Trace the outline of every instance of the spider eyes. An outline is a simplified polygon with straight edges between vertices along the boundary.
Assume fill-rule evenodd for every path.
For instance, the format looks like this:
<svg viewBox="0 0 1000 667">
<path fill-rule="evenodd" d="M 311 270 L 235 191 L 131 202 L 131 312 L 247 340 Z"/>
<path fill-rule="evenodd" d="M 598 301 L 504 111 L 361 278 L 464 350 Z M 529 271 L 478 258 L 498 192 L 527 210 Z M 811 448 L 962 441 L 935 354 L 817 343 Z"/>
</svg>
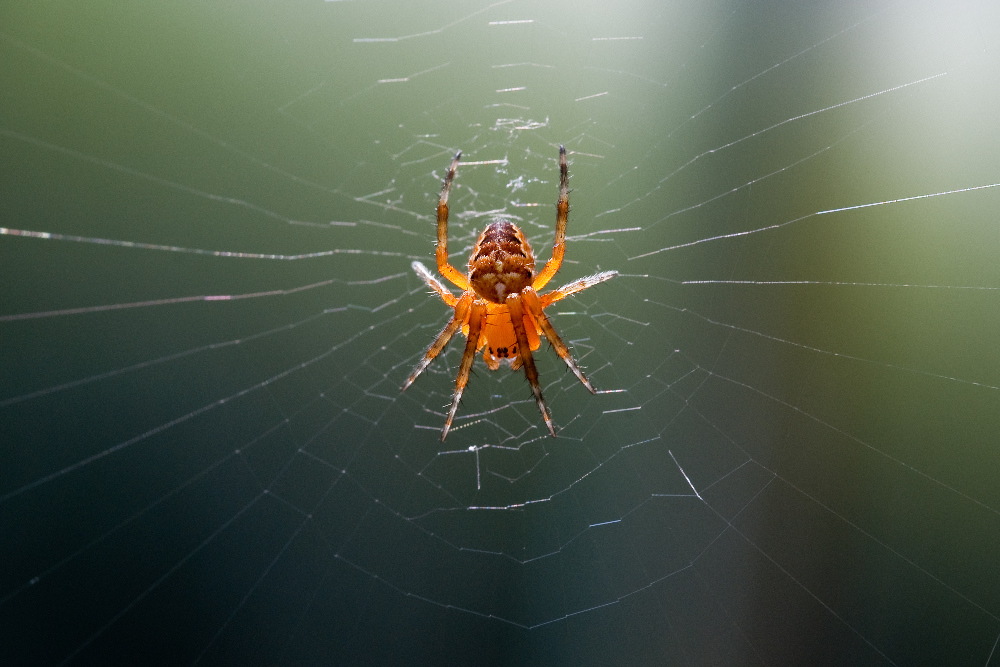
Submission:
<svg viewBox="0 0 1000 667">
<path fill-rule="evenodd" d="M 500 358 L 506 358 L 517 354 L 517 346 L 515 345 L 509 349 L 506 347 L 497 348 L 495 351 L 491 346 L 489 349 L 490 355 Z"/>
</svg>

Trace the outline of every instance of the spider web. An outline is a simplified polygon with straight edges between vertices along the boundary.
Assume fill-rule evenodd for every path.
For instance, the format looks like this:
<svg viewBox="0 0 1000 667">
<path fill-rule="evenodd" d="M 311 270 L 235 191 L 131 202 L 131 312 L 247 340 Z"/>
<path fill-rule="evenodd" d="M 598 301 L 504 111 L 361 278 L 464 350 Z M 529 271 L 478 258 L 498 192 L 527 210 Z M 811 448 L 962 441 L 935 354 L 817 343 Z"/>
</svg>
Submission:
<svg viewBox="0 0 1000 667">
<path fill-rule="evenodd" d="M 844 3 L 534 4 L 510 0 L 493 3 L 301 3 L 296 6 L 6 4 L 0 31 L 3 308 L 0 413 L 0 655 L 5 664 L 948 664 L 990 665 L 1000 634 L 1000 519 L 996 416 L 1000 380 L 996 270 L 998 16 L 987 3 Z M 433 266 L 434 208 L 445 167 L 457 148 L 464 156 L 451 198 L 451 261 L 459 266 L 492 216 L 507 216 L 526 232 L 541 262 L 551 253 L 559 143 L 569 149 L 572 195 L 566 260 L 552 287 L 603 269 L 622 274 L 547 311 L 600 392 L 591 396 L 546 345 L 535 357 L 559 437 L 548 437 L 522 373 L 489 372 L 479 358 L 448 441 L 438 439 L 463 347 L 454 342 L 404 394 L 398 388 L 450 313 L 409 268 L 414 259 Z"/>
</svg>

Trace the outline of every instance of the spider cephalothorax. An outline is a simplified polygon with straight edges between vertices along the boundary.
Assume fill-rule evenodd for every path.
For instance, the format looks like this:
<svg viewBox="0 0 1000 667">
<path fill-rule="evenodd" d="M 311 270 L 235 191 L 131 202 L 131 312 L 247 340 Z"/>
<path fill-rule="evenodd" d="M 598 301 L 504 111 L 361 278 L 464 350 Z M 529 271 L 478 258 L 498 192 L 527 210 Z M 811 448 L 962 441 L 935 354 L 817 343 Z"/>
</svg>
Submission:
<svg viewBox="0 0 1000 667">
<path fill-rule="evenodd" d="M 542 416 L 551 435 L 555 437 L 555 429 L 543 397 L 531 352 L 540 348 L 540 336 L 544 335 L 569 368 L 590 392 L 595 392 L 544 313 L 544 308 L 564 298 L 614 277 L 618 272 L 609 271 L 582 278 L 545 294 L 538 294 L 560 268 L 565 250 L 565 235 L 569 209 L 568 192 L 568 170 L 565 148 L 560 146 L 560 184 L 553 256 L 536 275 L 534 255 L 522 231 L 513 222 L 498 217 L 482 232 L 470 256 L 468 276 L 462 274 L 448 262 L 447 235 L 448 197 L 461 155 L 456 153 L 445 178 L 437 209 L 437 240 L 436 259 L 439 272 L 464 292 L 457 298 L 419 260 L 412 263 L 415 272 L 455 311 L 451 320 L 432 343 L 403 386 L 404 391 L 443 349 L 459 328 L 468 338 L 457 378 L 454 396 L 442 433 L 442 441 L 447 436 L 458 407 L 476 352 L 483 348 L 484 361 L 491 370 L 499 369 L 501 359 L 508 359 L 513 370 L 523 366 Z"/>
</svg>

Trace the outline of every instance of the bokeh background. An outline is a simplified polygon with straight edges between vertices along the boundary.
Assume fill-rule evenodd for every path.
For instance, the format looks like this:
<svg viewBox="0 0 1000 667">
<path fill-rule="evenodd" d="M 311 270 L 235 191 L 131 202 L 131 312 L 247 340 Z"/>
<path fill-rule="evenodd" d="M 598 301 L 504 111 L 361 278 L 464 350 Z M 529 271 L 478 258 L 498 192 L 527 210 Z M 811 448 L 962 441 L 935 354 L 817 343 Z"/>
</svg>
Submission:
<svg viewBox="0 0 1000 667">
<path fill-rule="evenodd" d="M 5 1 L 0 18 L 0 661 L 10 665 L 626 664 L 991 665 L 1000 635 L 1000 353 L 998 58 L 1000 15 L 989 2 L 290 2 L 72 3 Z M 611 268 L 622 275 L 549 310 L 601 393 L 590 396 L 545 345 L 537 358 L 560 437 L 548 438 L 522 374 L 477 366 L 448 441 L 438 439 L 462 349 L 455 344 L 403 395 L 398 388 L 448 315 L 409 267 L 414 259 L 433 267 L 434 207 L 445 168 L 457 149 L 465 156 L 452 197 L 451 251 L 459 267 L 488 220 L 504 215 L 524 228 L 542 262 L 551 245 L 559 143 L 569 150 L 573 208 L 566 262 L 553 285 Z"/>
</svg>

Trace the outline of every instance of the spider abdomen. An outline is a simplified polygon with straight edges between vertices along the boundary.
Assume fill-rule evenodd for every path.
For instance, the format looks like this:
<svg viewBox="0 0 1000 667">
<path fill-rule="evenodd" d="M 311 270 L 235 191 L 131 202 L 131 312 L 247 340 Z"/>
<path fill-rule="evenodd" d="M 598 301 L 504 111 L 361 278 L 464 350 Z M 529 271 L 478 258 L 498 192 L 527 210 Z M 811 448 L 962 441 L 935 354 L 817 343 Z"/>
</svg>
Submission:
<svg viewBox="0 0 1000 667">
<path fill-rule="evenodd" d="M 473 250 L 469 260 L 469 280 L 476 293 L 482 298 L 494 303 L 504 303 L 507 294 L 518 293 L 533 283 L 535 265 L 533 253 L 522 231 L 510 221 L 497 218 L 481 234 Z"/>
</svg>

